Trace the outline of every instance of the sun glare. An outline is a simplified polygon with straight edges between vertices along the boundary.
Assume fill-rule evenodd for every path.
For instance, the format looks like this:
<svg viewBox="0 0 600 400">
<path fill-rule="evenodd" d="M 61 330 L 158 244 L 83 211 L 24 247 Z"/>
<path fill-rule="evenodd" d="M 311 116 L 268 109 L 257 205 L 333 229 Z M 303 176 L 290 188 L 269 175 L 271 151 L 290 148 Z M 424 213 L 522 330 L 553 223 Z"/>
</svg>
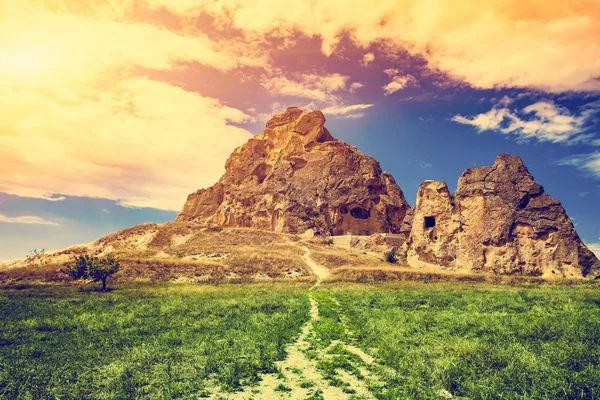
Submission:
<svg viewBox="0 0 600 400">
<path fill-rule="evenodd" d="M 56 55 L 49 50 L 44 48 L 27 47 L 21 48 L 0 48 L 0 72 L 5 77 L 12 79 L 17 79 L 22 78 L 33 79 L 46 75 L 52 70 L 56 68 L 58 61 Z"/>
</svg>

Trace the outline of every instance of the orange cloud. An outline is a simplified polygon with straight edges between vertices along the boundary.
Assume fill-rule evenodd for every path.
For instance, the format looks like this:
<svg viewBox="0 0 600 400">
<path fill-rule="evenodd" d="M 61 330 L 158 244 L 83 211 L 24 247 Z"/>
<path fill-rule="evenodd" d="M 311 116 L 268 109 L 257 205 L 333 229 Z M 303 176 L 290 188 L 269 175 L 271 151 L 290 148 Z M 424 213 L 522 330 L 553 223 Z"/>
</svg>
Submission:
<svg viewBox="0 0 600 400">
<path fill-rule="evenodd" d="M 61 101 L 33 92 L 25 93 L 21 96 L 3 96 L 0 100 L 0 107 L 6 111 L 1 118 L 3 124 L 13 124 L 16 135 L 0 136 L 0 159 L 13 157 L 10 165 L 3 166 L 3 178 L 0 184 L 0 191 L 24 196 L 43 197 L 49 192 L 117 199 L 122 199 L 125 204 L 176 210 L 180 208 L 187 195 L 198 188 L 214 183 L 222 173 L 225 160 L 231 151 L 251 137 L 250 133 L 229 123 L 246 121 L 249 117 L 239 110 L 224 106 L 217 100 L 201 96 L 164 83 L 142 78 L 133 78 L 122 81 L 111 90 L 95 91 L 85 98 L 77 97 L 71 102 Z"/>
<path fill-rule="evenodd" d="M 361 63 L 363 66 L 367 66 L 375 60 L 375 56 L 373 52 L 369 52 L 364 55 Z"/>
<path fill-rule="evenodd" d="M 189 192 L 214 183 L 221 174 L 225 161 L 231 151 L 252 136 L 249 132 L 233 125 L 250 119 L 248 115 L 217 100 L 167 83 L 133 75 L 135 68 L 170 71 L 180 68 L 180 62 L 194 62 L 220 70 L 230 70 L 243 65 L 262 66 L 266 60 L 243 53 L 242 46 L 230 46 L 227 41 L 218 43 L 201 34 L 185 36 L 149 24 L 127 21 L 116 21 L 118 13 L 127 11 L 124 3 L 119 7 L 108 7 L 120 2 L 55 2 L 53 9 L 35 1 L 18 1 L 5 4 L 0 18 L 0 107 L 3 111 L 0 115 L 0 191 L 19 195 L 45 198 L 52 193 L 121 199 L 124 204 L 179 210 Z"/>
<path fill-rule="evenodd" d="M 247 67 L 259 67 L 267 78 L 243 75 L 247 81 L 258 80 L 263 89 L 276 96 L 292 96 L 306 99 L 339 117 L 358 118 L 371 104 L 349 104 L 345 96 L 363 87 L 346 73 L 278 75 L 268 47 L 274 37 L 283 45 L 296 43 L 299 34 L 322 39 L 321 51 L 326 55 L 334 55 L 341 37 L 348 35 L 361 50 L 358 62 L 370 65 L 400 51 L 425 58 L 428 68 L 479 88 L 526 87 L 555 92 L 574 90 L 600 90 L 600 45 L 600 3 L 589 0 L 554 2 L 503 0 L 481 2 L 438 0 L 356 0 L 351 7 L 336 0 L 280 2 L 265 0 L 68 0 L 14 0 L 1 3 L 0 16 L 0 169 L 2 173 L 0 191 L 43 198 L 48 192 L 122 199 L 125 204 L 178 210 L 189 192 L 213 183 L 219 177 L 228 154 L 252 135 L 235 125 L 252 119 L 249 115 L 206 94 L 185 90 L 174 84 L 158 81 L 158 72 L 185 71 L 190 64 L 225 72 Z M 492 126 L 509 115 L 499 107 L 487 114 L 458 121 L 477 126 Z M 387 95 L 414 83 L 414 78 L 389 67 L 390 82 L 383 88 Z M 564 113 L 552 114 L 552 109 L 540 104 L 526 113 L 555 122 L 556 129 L 569 124 Z M 148 8 L 161 15 L 168 9 L 179 28 L 170 31 L 158 20 L 146 21 Z M 515 132 L 544 132 L 529 120 L 512 119 Z M 199 14 L 211 20 L 211 27 L 197 23 Z M 261 106 L 248 102 L 247 109 Z"/>
<path fill-rule="evenodd" d="M 243 31 L 247 37 L 269 35 L 287 37 L 299 31 L 309 36 L 319 36 L 322 40 L 322 52 L 327 55 L 334 53 L 342 35 L 348 34 L 360 45 L 365 47 L 378 42 L 386 42 L 389 48 L 403 49 L 425 58 L 430 69 L 446 73 L 453 79 L 464 81 L 477 88 L 512 87 L 535 88 L 550 92 L 579 91 L 600 91 L 600 44 L 600 2 L 594 0 L 546 1 L 495 0 L 475 2 L 468 0 L 355 0 L 351 7 L 337 0 L 278 2 L 267 0 L 227 0 L 219 2 L 199 1 L 185 1 L 185 5 L 177 0 L 151 0 L 155 7 L 161 6 L 182 14 L 202 8 L 203 12 L 211 13 L 223 24 L 229 24 Z"/>
</svg>

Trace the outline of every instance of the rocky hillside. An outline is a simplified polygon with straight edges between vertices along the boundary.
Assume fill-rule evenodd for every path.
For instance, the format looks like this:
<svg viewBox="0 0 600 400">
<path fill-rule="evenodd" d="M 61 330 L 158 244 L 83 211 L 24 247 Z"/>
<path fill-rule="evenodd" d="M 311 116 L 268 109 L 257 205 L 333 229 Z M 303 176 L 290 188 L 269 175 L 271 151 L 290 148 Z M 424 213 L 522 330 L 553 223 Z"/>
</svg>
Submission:
<svg viewBox="0 0 600 400">
<path fill-rule="evenodd" d="M 0 265 L 0 285 L 21 285 L 71 281 L 62 271 L 66 263 L 72 263 L 75 256 L 86 254 L 100 257 L 111 254 L 120 259 L 121 269 L 110 281 L 123 283 L 154 282 L 245 282 L 284 281 L 312 281 L 316 279 L 303 257 L 308 247 L 321 265 L 334 271 L 341 269 L 388 267 L 380 252 L 370 254 L 358 249 L 339 250 L 324 239 L 246 228 L 226 228 L 219 226 L 194 222 L 174 222 L 163 224 L 144 224 L 119 231 L 88 244 L 75 246 L 65 249 L 37 255 Z"/>
<path fill-rule="evenodd" d="M 175 222 L 161 225 L 146 224 L 121 231 L 86 245 L 18 261 L 0 268 L 0 283 L 65 280 L 59 270 L 77 254 L 105 255 L 112 253 L 122 261 L 123 268 L 116 278 L 123 281 L 247 281 L 281 279 L 314 279 L 303 258 L 304 252 L 310 250 L 317 261 L 331 270 L 334 279 L 367 280 L 402 279 L 425 274 L 436 279 L 457 279 L 477 273 L 489 273 L 497 276 L 516 275 L 537 279 L 597 277 L 600 273 L 600 261 L 581 241 L 563 207 L 536 182 L 519 157 L 503 154 L 490 166 L 470 168 L 461 175 L 455 194 L 451 195 L 445 182 L 423 181 L 418 191 L 415 207 L 411 209 L 392 176 L 382 171 L 377 161 L 344 142 L 335 139 L 324 126 L 325 118 L 320 111 L 306 112 L 292 106 L 268 122 L 265 131 L 234 151 L 226 162 L 226 172 L 214 186 L 191 194 Z M 385 263 L 384 253 L 397 249 L 398 264 Z"/>
<path fill-rule="evenodd" d="M 305 112 L 292 106 L 282 114 L 276 115 L 267 123 L 265 131 L 234 151 L 226 162 L 226 172 L 215 186 L 200 190 L 190 195 L 176 221 L 202 221 L 230 227 L 250 227 L 281 232 L 302 233 L 310 229 L 320 235 L 340 235 L 348 233 L 362 235 L 384 232 L 397 233 L 409 207 L 402 192 L 391 175 L 382 171 L 377 161 L 344 142 L 335 139 L 324 126 L 326 117 L 319 111 Z"/>
<path fill-rule="evenodd" d="M 424 181 L 419 188 L 415 208 L 411 211 L 412 227 L 407 246 L 410 258 L 438 265 L 485 272 L 569 277 L 596 276 L 600 271 L 600 263 L 596 257 L 581 241 L 561 203 L 545 193 L 543 187 L 535 182 L 520 158 L 516 156 L 500 154 L 493 165 L 467 169 L 459 179 L 456 193 L 451 195 L 445 182 Z"/>
</svg>

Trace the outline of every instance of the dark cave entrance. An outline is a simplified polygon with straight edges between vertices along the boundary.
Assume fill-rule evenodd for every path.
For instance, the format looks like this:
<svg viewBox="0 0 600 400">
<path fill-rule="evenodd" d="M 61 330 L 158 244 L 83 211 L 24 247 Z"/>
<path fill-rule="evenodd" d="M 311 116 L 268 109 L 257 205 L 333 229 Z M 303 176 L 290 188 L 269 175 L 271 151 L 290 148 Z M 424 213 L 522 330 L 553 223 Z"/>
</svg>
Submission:
<svg viewBox="0 0 600 400">
<path fill-rule="evenodd" d="M 425 216 L 424 219 L 424 225 L 426 229 L 434 228 L 436 225 L 435 217 L 433 216 Z"/>
<path fill-rule="evenodd" d="M 350 213 L 352 217 L 359 219 L 368 219 L 370 216 L 370 211 L 364 209 L 360 207 L 355 207 L 350 210 Z"/>
</svg>

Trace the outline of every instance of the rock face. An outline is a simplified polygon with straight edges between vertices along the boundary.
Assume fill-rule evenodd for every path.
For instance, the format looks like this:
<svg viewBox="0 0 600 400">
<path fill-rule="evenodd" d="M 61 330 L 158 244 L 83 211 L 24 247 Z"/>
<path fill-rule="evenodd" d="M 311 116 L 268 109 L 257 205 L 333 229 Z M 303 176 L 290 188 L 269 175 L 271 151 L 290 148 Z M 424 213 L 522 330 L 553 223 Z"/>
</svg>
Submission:
<svg viewBox="0 0 600 400">
<path fill-rule="evenodd" d="M 519 157 L 503 154 L 498 156 L 494 165 L 467 169 L 459 179 L 456 192 L 453 197 L 444 182 L 424 181 L 418 191 L 416 205 L 411 212 L 413 216 L 412 227 L 408 244 L 410 258 L 441 265 L 478 271 L 501 273 L 518 273 L 536 275 L 578 277 L 596 274 L 600 271 L 600 263 L 596 257 L 581 241 L 560 202 L 545 193 L 543 187 L 536 183 Z"/>
<path fill-rule="evenodd" d="M 322 235 L 341 235 L 346 233 L 365 235 L 380 232 L 398 233 L 409 207 L 402 192 L 391 175 L 382 171 L 377 161 L 344 142 L 335 139 L 324 126 L 325 118 L 320 111 L 304 112 L 297 107 L 290 107 L 283 114 L 276 115 L 267 123 L 265 131 L 234 151 L 227 161 L 225 175 L 213 186 L 189 195 L 186 203 L 176 221 L 201 220 L 232 227 L 251 227 L 291 233 L 303 233 L 310 228 Z"/>
</svg>

